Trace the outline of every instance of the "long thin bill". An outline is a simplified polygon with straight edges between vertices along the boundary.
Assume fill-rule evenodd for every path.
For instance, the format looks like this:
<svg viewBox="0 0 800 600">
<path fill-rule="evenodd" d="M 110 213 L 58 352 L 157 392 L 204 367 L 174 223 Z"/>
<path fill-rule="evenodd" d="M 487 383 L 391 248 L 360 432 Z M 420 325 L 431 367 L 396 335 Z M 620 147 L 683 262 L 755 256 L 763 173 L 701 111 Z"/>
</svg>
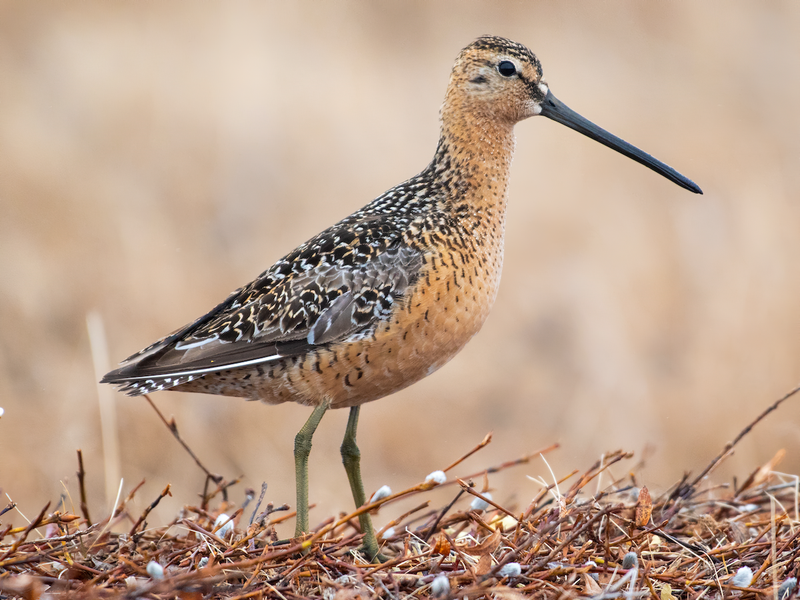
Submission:
<svg viewBox="0 0 800 600">
<path fill-rule="evenodd" d="M 702 190 L 693 182 L 667 165 L 630 144 L 599 127 L 575 112 L 560 101 L 548 90 L 545 100 L 541 106 L 541 115 L 551 119 L 581 133 L 594 140 L 609 147 L 658 173 L 682 187 L 697 194 L 703 194 Z"/>
</svg>

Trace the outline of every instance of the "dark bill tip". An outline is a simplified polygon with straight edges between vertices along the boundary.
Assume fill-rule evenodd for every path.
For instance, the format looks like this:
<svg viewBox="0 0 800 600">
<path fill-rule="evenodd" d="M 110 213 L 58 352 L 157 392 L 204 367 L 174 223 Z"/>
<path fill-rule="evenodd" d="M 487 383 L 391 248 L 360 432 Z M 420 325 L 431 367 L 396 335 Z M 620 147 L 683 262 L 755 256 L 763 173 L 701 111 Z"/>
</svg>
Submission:
<svg viewBox="0 0 800 600">
<path fill-rule="evenodd" d="M 685 189 L 698 194 L 704 193 L 698 185 L 661 161 L 599 127 L 572 110 L 560 101 L 549 90 L 542 105 L 542 115 L 566 126 L 626 156 L 660 174 Z"/>
</svg>

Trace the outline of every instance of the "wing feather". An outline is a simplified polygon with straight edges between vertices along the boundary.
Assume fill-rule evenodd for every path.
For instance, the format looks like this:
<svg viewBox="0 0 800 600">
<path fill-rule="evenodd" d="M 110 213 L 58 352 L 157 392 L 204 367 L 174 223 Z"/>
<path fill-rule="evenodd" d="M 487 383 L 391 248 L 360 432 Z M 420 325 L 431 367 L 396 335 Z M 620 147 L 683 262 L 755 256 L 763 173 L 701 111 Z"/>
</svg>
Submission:
<svg viewBox="0 0 800 600">
<path fill-rule="evenodd" d="M 155 389 L 166 389 L 208 373 L 302 355 L 318 347 L 368 332 L 379 320 L 389 318 L 395 304 L 415 282 L 422 265 L 422 253 L 387 235 L 378 219 L 354 228 L 346 219 L 298 248 L 248 285 L 236 291 L 210 312 L 124 361 L 120 368 L 107 374 L 102 381 L 121 385 L 129 394 L 136 395 Z"/>
</svg>

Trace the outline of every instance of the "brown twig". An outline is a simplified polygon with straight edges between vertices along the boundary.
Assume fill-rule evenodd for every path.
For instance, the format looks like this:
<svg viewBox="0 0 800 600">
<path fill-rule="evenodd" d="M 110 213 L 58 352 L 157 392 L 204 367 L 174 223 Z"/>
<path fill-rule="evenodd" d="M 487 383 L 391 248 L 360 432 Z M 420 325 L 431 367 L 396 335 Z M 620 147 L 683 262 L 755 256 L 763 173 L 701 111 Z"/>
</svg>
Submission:
<svg viewBox="0 0 800 600">
<path fill-rule="evenodd" d="M 436 530 L 441 520 L 447 512 L 449 512 L 455 504 L 461 497 L 466 491 L 462 488 L 448 505 L 438 514 L 436 519 L 432 525 L 427 531 L 424 537 L 423 536 L 423 541 L 427 543 L 431 536 Z"/>
<path fill-rule="evenodd" d="M 17 506 L 15 502 L 10 502 L 6 507 L 1 510 L 0 511 L 0 516 L 13 509 Z"/>
<path fill-rule="evenodd" d="M 490 505 L 514 519 L 518 519 L 515 515 L 488 497 L 474 490 L 472 486 L 461 479 L 456 480 L 458 481 L 464 491 L 478 498 L 489 505 Z"/>
<path fill-rule="evenodd" d="M 80 497 L 80 505 L 81 511 L 87 523 L 87 526 L 91 527 L 92 523 L 89 513 L 85 483 L 85 472 L 82 454 L 82 450 L 78 448 L 77 452 L 79 467 L 77 474 L 79 483 Z"/>
<path fill-rule="evenodd" d="M 150 513 L 159 503 L 164 497 L 168 495 L 172 496 L 170 489 L 170 484 L 169 483 L 154 501 L 149 505 L 145 509 L 142 514 L 131 529 L 129 533 L 130 536 L 133 536 L 138 528 L 145 520 Z"/>
<path fill-rule="evenodd" d="M 542 488 L 534 498 L 522 516 L 522 521 L 530 518 L 533 513 L 537 508 L 542 499 L 552 490 L 556 487 L 572 477 L 580 471 L 574 469 L 573 471 L 557 481 Z"/>
<path fill-rule="evenodd" d="M 177 425 L 174 419 L 170 419 L 169 423 L 147 394 L 142 395 L 156 412 L 161 420 L 167 427 L 176 439 L 184 448 L 192 458 L 200 469 L 206 474 L 207 478 L 212 480 L 218 485 L 223 479 L 221 475 L 211 473 L 203 464 L 187 444 L 181 437 L 178 431 Z"/>
<path fill-rule="evenodd" d="M 215 490 L 205 496 L 203 500 L 204 504 L 206 504 L 218 494 L 221 492 L 223 495 L 223 500 L 227 502 L 228 501 L 227 490 L 231 487 L 241 482 L 244 477 L 245 476 L 242 475 L 230 481 L 225 481 L 224 479 L 218 482 Z"/>
<path fill-rule="evenodd" d="M 499 472 L 508 468 L 528 463 L 533 459 L 543 454 L 546 454 L 561 447 L 557 442 L 547 447 L 532 453 L 524 455 L 516 459 L 502 463 L 498 465 L 461 477 L 461 479 L 466 480 L 472 479 L 485 474 L 491 474 Z M 448 484 L 455 483 L 455 480 L 447 482 Z"/>
<path fill-rule="evenodd" d="M 14 541 L 14 542 L 7 552 L 0 557 L 0 563 L 12 555 L 13 555 L 22 543 L 35 528 L 40 526 L 50 505 L 49 501 L 36 518 L 25 527 L 18 539 Z"/>
<path fill-rule="evenodd" d="M 260 494 L 250 519 L 249 524 L 252 525 L 256 516 L 265 496 L 267 488 L 267 482 L 262 482 Z"/>
<path fill-rule="evenodd" d="M 492 432 L 489 432 L 479 444 L 449 466 L 442 471 L 446 473 L 465 460 L 486 446 L 491 442 L 492 438 Z"/>
<path fill-rule="evenodd" d="M 784 402 L 789 399 L 800 391 L 800 385 L 784 395 L 767 408 L 744 428 L 732 441 L 728 442 L 720 453 L 711 462 L 689 485 L 683 497 L 693 494 L 696 487 L 732 450 L 741 440 L 745 436 L 762 420 L 769 414 L 778 408 Z"/>
</svg>

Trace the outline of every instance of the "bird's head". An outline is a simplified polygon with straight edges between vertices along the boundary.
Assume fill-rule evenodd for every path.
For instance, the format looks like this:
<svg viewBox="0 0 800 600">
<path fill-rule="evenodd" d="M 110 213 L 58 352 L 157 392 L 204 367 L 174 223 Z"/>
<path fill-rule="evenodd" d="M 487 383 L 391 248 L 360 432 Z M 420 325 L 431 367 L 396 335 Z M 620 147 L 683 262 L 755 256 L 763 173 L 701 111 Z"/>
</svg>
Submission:
<svg viewBox="0 0 800 600">
<path fill-rule="evenodd" d="M 644 165 L 684 188 L 696 193 L 703 193 L 697 185 L 667 165 L 594 124 L 573 111 L 554 96 L 544 79 L 541 64 L 537 57 L 525 46 L 502 37 L 482 36 L 462 50 L 455 62 L 442 109 L 442 121 L 457 138 L 460 133 L 478 130 L 490 131 L 494 129 L 508 132 L 519 121 L 537 115 L 545 116 L 585 135 Z"/>
<path fill-rule="evenodd" d="M 479 118 L 488 117 L 511 125 L 524 119 L 541 113 L 541 107 L 549 90 L 543 80 L 541 63 L 529 49 L 522 45 L 502 37 L 482 36 L 462 50 L 455 62 L 447 92 L 444 111 L 448 109 L 448 105 Z"/>
</svg>

